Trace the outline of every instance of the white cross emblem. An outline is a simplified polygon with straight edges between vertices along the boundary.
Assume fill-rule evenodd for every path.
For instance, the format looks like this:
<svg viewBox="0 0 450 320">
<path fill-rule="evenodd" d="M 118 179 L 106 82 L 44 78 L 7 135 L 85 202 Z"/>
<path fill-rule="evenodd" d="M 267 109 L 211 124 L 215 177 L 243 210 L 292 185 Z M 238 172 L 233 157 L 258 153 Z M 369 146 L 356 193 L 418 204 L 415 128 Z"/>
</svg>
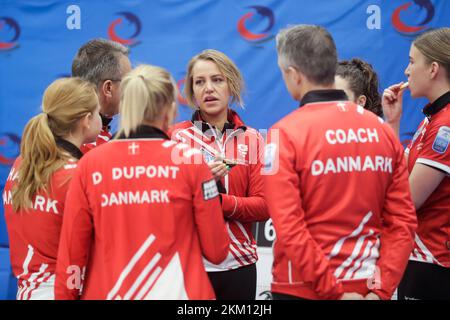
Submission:
<svg viewBox="0 0 450 320">
<path fill-rule="evenodd" d="M 139 153 L 139 144 L 137 144 L 134 142 L 128 145 L 129 152 L 127 153 L 134 155 Z"/>
</svg>

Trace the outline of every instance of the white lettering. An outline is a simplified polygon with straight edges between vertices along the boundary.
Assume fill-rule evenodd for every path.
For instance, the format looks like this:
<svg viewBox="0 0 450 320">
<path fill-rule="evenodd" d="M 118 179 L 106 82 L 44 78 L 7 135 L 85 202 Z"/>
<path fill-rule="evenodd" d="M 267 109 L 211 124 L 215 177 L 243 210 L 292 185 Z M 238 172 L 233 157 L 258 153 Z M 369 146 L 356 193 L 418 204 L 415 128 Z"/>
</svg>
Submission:
<svg viewBox="0 0 450 320">
<path fill-rule="evenodd" d="M 378 144 L 379 140 L 378 135 L 377 132 L 377 131 L 378 130 L 374 129 L 372 131 L 369 129 L 367 129 L 367 133 L 369 141 L 372 142 L 373 142 L 373 138 Z"/>
<path fill-rule="evenodd" d="M 51 209 L 55 214 L 58 214 L 59 213 L 56 206 L 57 202 L 57 200 L 53 200 L 47 199 L 47 201 L 46 212 L 50 212 Z"/>
<path fill-rule="evenodd" d="M 118 168 L 113 168 L 112 171 L 112 178 L 113 180 L 117 180 L 121 178 L 122 176 L 122 171 Z"/>
<path fill-rule="evenodd" d="M 102 194 L 101 197 L 102 198 L 101 207 L 104 207 L 108 205 L 108 197 L 104 194 Z"/>
<path fill-rule="evenodd" d="M 36 210 L 37 210 L 39 206 L 39 209 L 41 211 L 46 211 L 44 210 L 45 198 L 43 196 L 37 195 L 35 199 L 35 200 L 33 208 Z"/>
<path fill-rule="evenodd" d="M 12 192 L 9 190 L 5 190 L 2 196 L 3 196 L 3 205 L 8 205 L 12 204 Z"/>
<path fill-rule="evenodd" d="M 363 172 L 367 171 L 380 172 L 387 172 L 392 173 L 392 158 L 380 156 L 370 157 L 372 156 L 366 156 L 362 159 L 360 156 L 352 157 L 346 157 L 328 158 L 325 163 L 321 160 L 316 159 L 312 162 L 311 167 L 311 173 L 314 177 L 322 174 L 346 172 Z"/>
<path fill-rule="evenodd" d="M 366 143 L 367 141 L 367 137 L 363 137 L 363 133 L 364 134 L 367 132 L 364 129 L 360 128 L 357 130 L 358 140 L 362 143 Z"/>
<path fill-rule="evenodd" d="M 323 173 L 324 166 L 322 161 L 318 160 L 314 160 L 311 167 L 312 175 L 315 176 L 319 175 Z"/>
<path fill-rule="evenodd" d="M 325 169 L 323 174 L 327 174 L 329 172 L 336 173 L 336 168 L 334 164 L 332 159 L 328 159 L 326 163 Z"/>
<path fill-rule="evenodd" d="M 355 142 L 355 143 L 359 142 L 358 138 L 354 131 L 351 129 L 349 129 L 347 139 L 347 143 L 350 143 Z"/>
<path fill-rule="evenodd" d="M 367 8 L 366 13 L 371 15 L 367 18 L 366 23 L 366 25 L 369 30 L 380 29 L 381 29 L 381 8 L 377 5 L 369 5 Z"/>
<path fill-rule="evenodd" d="M 151 165 L 146 167 L 144 166 L 128 167 L 116 168 L 112 168 L 112 179 L 115 180 L 122 179 L 122 178 L 130 180 L 131 179 L 137 179 L 145 176 L 148 178 L 157 178 L 176 179 L 177 174 L 180 169 L 175 166 L 157 166 Z"/>
<path fill-rule="evenodd" d="M 95 185 L 99 184 L 102 180 L 102 176 L 100 172 L 95 172 L 92 174 L 93 184 Z"/>
<path fill-rule="evenodd" d="M 67 29 L 72 30 L 77 29 L 81 29 L 81 10 L 79 6 L 77 5 L 71 5 L 67 7 L 66 12 L 66 13 L 71 15 L 66 19 L 66 23 Z"/>
<path fill-rule="evenodd" d="M 349 160 L 349 172 L 356 171 L 360 171 L 361 165 L 361 160 L 360 156 L 355 157 L 357 158 L 349 157 L 348 156 Z"/>
<path fill-rule="evenodd" d="M 341 158 L 338 157 L 336 160 L 337 164 L 337 172 L 348 172 L 348 159 L 347 157 Z"/>
<path fill-rule="evenodd" d="M 379 142 L 378 134 L 376 129 L 364 128 L 359 128 L 355 131 L 351 128 L 346 130 L 340 129 L 335 130 L 337 131 L 330 130 L 326 130 L 325 137 L 328 143 L 333 145 L 337 143 L 341 144 L 358 143 Z"/>
<path fill-rule="evenodd" d="M 383 167 L 384 161 L 383 157 L 379 156 L 376 156 L 375 159 L 375 171 L 383 171 L 384 169 Z"/>
<path fill-rule="evenodd" d="M 370 157 L 368 156 L 366 156 L 362 170 L 363 171 L 367 171 L 370 167 L 371 171 L 372 171 L 376 170 L 375 169 L 372 161 Z"/>
<path fill-rule="evenodd" d="M 327 140 L 329 144 L 336 144 L 336 140 L 331 138 L 332 135 L 334 135 L 334 131 L 332 130 L 327 130 L 325 134 L 326 138 L 326 140 Z"/>
<path fill-rule="evenodd" d="M 126 205 L 141 204 L 164 203 L 170 203 L 169 195 L 168 194 L 169 190 L 151 190 L 149 191 L 146 190 L 142 191 L 127 191 L 115 193 L 112 193 L 108 195 L 104 194 L 101 195 L 102 198 L 101 207 L 104 207 L 116 205 Z"/>
<path fill-rule="evenodd" d="M 385 158 L 385 166 L 384 171 L 386 172 L 390 172 L 391 174 L 393 170 L 392 169 L 392 158 Z"/>
<path fill-rule="evenodd" d="M 342 144 L 346 143 L 346 136 L 345 131 L 341 130 L 343 129 L 338 129 L 336 132 L 336 138 L 339 143 Z"/>
</svg>

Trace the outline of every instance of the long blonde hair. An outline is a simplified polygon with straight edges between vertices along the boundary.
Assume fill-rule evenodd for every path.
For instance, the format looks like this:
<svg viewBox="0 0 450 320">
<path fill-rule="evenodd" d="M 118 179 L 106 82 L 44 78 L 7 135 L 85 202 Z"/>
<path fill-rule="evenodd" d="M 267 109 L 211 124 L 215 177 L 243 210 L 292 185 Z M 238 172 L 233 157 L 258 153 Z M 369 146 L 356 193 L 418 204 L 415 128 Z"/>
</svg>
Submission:
<svg viewBox="0 0 450 320">
<path fill-rule="evenodd" d="M 194 97 L 193 86 L 193 69 L 196 63 L 201 60 L 215 63 L 220 72 L 223 74 L 227 81 L 229 87 L 231 98 L 231 103 L 236 103 L 243 108 L 244 103 L 241 95 L 244 88 L 244 81 L 241 73 L 235 63 L 227 56 L 222 52 L 212 49 L 207 49 L 192 57 L 188 64 L 186 79 L 184 90 L 188 103 L 191 108 L 197 108 Z"/>
<path fill-rule="evenodd" d="M 119 130 L 117 136 L 122 135 L 128 137 L 132 131 L 136 130 L 138 126 L 142 124 L 144 120 L 151 122 L 158 118 L 164 108 L 171 107 L 176 100 L 177 91 L 175 82 L 169 73 L 164 69 L 160 67 L 148 65 L 140 65 L 130 72 L 122 79 L 121 88 L 120 113 L 121 117 Z"/>
<path fill-rule="evenodd" d="M 433 29 L 423 33 L 419 36 L 413 41 L 413 45 L 426 57 L 429 63 L 436 62 L 440 64 L 446 71 L 447 80 L 450 82 L 450 27 L 445 27 L 443 28 Z"/>
<path fill-rule="evenodd" d="M 22 137 L 20 154 L 21 162 L 18 171 L 17 181 L 12 190 L 12 201 L 14 210 L 27 209 L 32 207 L 32 199 L 37 192 L 43 191 L 47 192 L 48 184 L 53 173 L 64 165 L 70 156 L 56 146 L 56 138 L 61 138 L 71 133 L 76 127 L 78 121 L 89 113 L 93 114 L 98 106 L 98 99 L 94 85 L 78 78 L 64 78 L 54 81 L 45 91 L 42 103 L 43 112 L 32 118 L 25 126 Z"/>
</svg>

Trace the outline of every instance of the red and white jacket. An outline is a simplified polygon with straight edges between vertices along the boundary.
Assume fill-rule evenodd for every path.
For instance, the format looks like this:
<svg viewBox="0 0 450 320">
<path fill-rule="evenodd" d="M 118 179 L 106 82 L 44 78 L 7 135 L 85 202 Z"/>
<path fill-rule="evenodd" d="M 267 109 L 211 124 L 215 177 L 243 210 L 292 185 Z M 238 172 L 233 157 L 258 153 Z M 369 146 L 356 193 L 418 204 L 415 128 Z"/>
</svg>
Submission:
<svg viewBox="0 0 450 320">
<path fill-rule="evenodd" d="M 114 140 L 87 153 L 79 163 L 67 195 L 57 265 L 55 293 L 57 299 L 89 299 L 177 299 L 214 299 L 215 295 L 203 266 L 202 255 L 218 264 L 226 257 L 229 241 L 221 211 L 217 188 L 209 168 L 204 164 L 192 165 L 191 158 L 202 154 L 197 150 L 170 140 L 162 131 L 152 127 L 142 126 L 128 139 Z"/>
<path fill-rule="evenodd" d="M 61 168 L 54 172 L 48 185 L 48 193 L 40 192 L 34 196 L 32 202 L 33 208 L 27 210 L 14 211 L 12 204 L 12 189 L 15 183 L 22 158 L 17 158 L 8 176 L 3 195 L 3 202 L 6 222 L 9 238 L 11 262 L 14 274 L 18 280 L 17 300 L 53 300 L 56 262 L 66 194 L 70 180 L 76 167 L 76 159 L 81 157 L 81 153 L 75 146 L 71 145 L 72 150 L 77 149 L 72 153 L 74 158 Z M 66 147 L 69 143 L 64 142 Z"/>
<path fill-rule="evenodd" d="M 202 151 L 206 163 L 213 161 L 216 157 L 220 157 L 238 162 L 222 180 L 221 184 L 224 188 L 220 188 L 223 214 L 225 218 L 231 241 L 227 258 L 220 264 L 215 264 L 205 261 L 205 267 L 208 272 L 229 270 L 253 264 L 258 260 L 255 240 L 251 230 L 252 222 L 261 221 L 269 218 L 263 192 L 263 182 L 261 174 L 264 141 L 259 133 L 254 129 L 246 127 L 236 112 L 230 109 L 228 113 L 228 121 L 225 125 L 223 134 L 201 119 L 199 112 L 195 112 L 191 121 L 186 121 L 176 124 L 171 130 L 171 139 L 182 142 Z"/>
<path fill-rule="evenodd" d="M 309 299 L 339 299 L 344 292 L 357 292 L 364 295 L 372 291 L 383 299 L 390 299 L 401 278 L 413 246 L 414 233 L 417 223 L 409 189 L 407 170 L 402 148 L 392 130 L 376 115 L 347 100 L 344 92 L 339 90 L 310 91 L 302 100 L 302 106 L 277 123 L 270 129 L 265 159 L 265 193 L 269 210 L 277 235 L 274 247 L 274 257 L 272 291 Z"/>
<path fill-rule="evenodd" d="M 442 171 L 447 174 L 442 181 L 432 193 L 417 212 L 418 223 L 418 227 L 415 239 L 415 245 L 410 260 L 434 264 L 450 268 L 450 154 L 449 146 L 450 140 L 450 91 L 431 104 L 427 105 L 423 110 L 427 117 L 423 120 L 414 136 L 412 141 L 405 151 L 408 156 L 408 166 L 410 173 L 416 163 L 420 163 Z"/>
<path fill-rule="evenodd" d="M 98 136 L 97 137 L 95 142 L 83 144 L 80 149 L 82 152 L 84 154 L 91 150 L 97 146 L 101 145 L 111 140 L 112 136 L 110 132 L 110 123 L 112 120 L 112 118 L 108 118 L 102 115 L 101 114 L 102 122 L 102 128 Z"/>
</svg>

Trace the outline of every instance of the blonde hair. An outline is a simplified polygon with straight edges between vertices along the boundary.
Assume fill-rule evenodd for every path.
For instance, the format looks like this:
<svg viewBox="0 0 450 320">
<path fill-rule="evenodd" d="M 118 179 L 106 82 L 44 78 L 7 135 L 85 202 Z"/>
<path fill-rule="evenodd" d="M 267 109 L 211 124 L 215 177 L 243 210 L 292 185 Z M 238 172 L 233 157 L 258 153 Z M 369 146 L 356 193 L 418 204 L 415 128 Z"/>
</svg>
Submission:
<svg viewBox="0 0 450 320">
<path fill-rule="evenodd" d="M 429 63 L 436 62 L 442 66 L 446 71 L 447 80 L 450 81 L 450 28 L 448 27 L 431 30 L 423 33 L 414 40 L 413 44 L 427 59 Z"/>
<path fill-rule="evenodd" d="M 99 104 L 94 85 L 78 78 L 63 78 L 55 81 L 45 90 L 42 103 L 42 113 L 32 118 L 25 127 L 23 132 L 20 151 L 21 161 L 18 171 L 17 181 L 12 190 L 12 200 L 14 211 L 31 208 L 33 195 L 42 190 L 47 192 L 48 184 L 53 173 L 64 165 L 70 156 L 64 151 L 58 148 L 56 144 L 56 138 L 61 138 L 71 133 L 76 127 L 78 121 L 89 113 L 93 114 Z"/>
<path fill-rule="evenodd" d="M 222 52 L 213 49 L 209 49 L 203 51 L 195 56 L 189 61 L 184 89 L 187 101 L 190 107 L 194 108 L 198 107 L 195 103 L 193 88 L 193 69 L 196 63 L 201 60 L 206 61 L 211 61 L 216 64 L 216 65 L 227 81 L 232 99 L 231 98 L 231 103 L 236 103 L 242 107 L 244 104 L 241 95 L 244 88 L 244 83 L 242 75 L 238 68 L 232 60 Z"/>
<path fill-rule="evenodd" d="M 148 65 L 140 65 L 133 70 L 122 79 L 121 90 L 120 113 L 121 117 L 119 130 L 117 136 L 122 135 L 128 137 L 133 130 L 134 132 L 141 123 L 145 120 L 151 122 L 158 118 L 162 111 L 166 108 L 171 107 L 176 100 L 177 88 L 175 83 L 169 72 L 160 67 Z"/>
</svg>

